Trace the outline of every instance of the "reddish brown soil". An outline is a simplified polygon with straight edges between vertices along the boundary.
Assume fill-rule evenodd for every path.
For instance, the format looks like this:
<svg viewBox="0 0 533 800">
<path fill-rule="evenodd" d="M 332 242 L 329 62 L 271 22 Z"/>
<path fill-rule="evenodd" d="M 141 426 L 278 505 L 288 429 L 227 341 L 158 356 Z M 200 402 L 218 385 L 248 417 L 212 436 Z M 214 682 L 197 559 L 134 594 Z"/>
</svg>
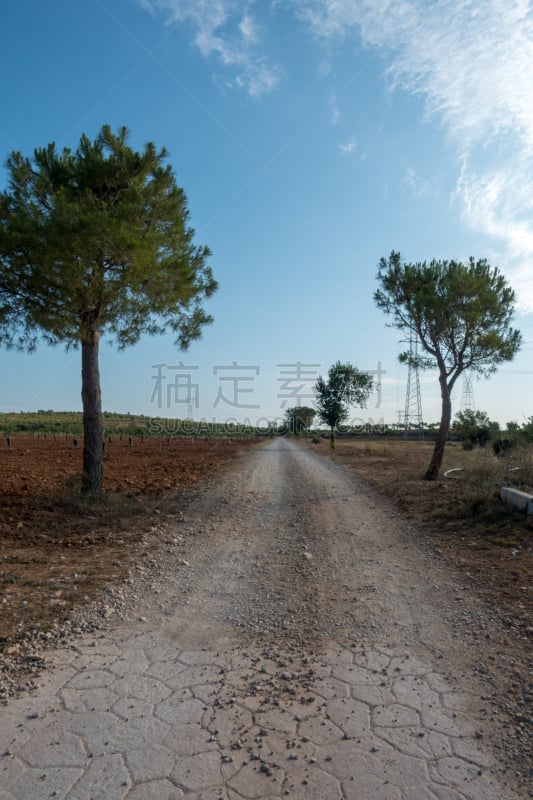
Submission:
<svg viewBox="0 0 533 800">
<path fill-rule="evenodd" d="M 179 508 L 179 492 L 221 469 L 253 443 L 248 441 L 171 439 L 133 439 L 131 447 L 127 436 L 106 441 L 104 476 L 105 493 L 101 501 L 85 501 L 79 495 L 82 463 L 81 440 L 75 448 L 73 438 L 20 436 L 11 438 L 11 448 L 0 438 L 0 649 L 30 627 L 45 628 L 66 617 L 74 604 L 93 599 L 104 584 L 123 576 L 132 562 L 146 546 L 146 539 L 159 519 Z"/>
<path fill-rule="evenodd" d="M 80 499 L 82 445 L 75 447 L 72 439 L 48 437 L 13 436 L 11 447 L 0 437 L 0 648 L 28 628 L 48 626 L 66 617 L 72 606 L 94 598 L 105 584 L 124 576 L 134 559 L 162 541 L 158 521 L 180 512 L 180 491 L 221 469 L 253 443 L 227 440 L 134 439 L 114 437 L 106 443 L 104 499 L 96 503 Z M 508 624 L 527 635 L 531 633 L 533 557 L 531 520 L 509 514 L 498 500 L 496 485 L 477 478 L 469 482 L 442 480 L 430 484 L 420 479 L 432 448 L 426 443 L 338 443 L 334 458 L 354 468 L 396 504 L 399 510 L 435 541 L 437 558 L 446 558 L 464 570 L 465 576 L 477 583 L 481 594 L 492 604 L 496 603 L 507 617 Z M 464 453 L 456 446 L 447 451 L 445 468 L 463 465 Z M 320 451 L 330 453 L 326 442 L 320 442 Z"/>
</svg>

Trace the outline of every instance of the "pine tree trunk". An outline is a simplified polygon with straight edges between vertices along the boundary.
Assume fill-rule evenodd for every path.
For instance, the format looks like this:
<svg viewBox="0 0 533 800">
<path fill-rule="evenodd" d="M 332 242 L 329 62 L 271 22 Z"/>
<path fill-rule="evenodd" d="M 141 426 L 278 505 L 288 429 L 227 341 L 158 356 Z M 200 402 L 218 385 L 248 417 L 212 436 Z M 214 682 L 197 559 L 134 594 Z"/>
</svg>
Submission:
<svg viewBox="0 0 533 800">
<path fill-rule="evenodd" d="M 103 475 L 103 428 L 99 366 L 99 334 L 97 330 L 91 330 L 88 339 L 82 341 L 82 395 L 84 440 L 83 449 L 83 470 L 81 490 L 82 495 L 98 495 L 102 493 Z"/>
<path fill-rule="evenodd" d="M 335 433 L 334 426 L 331 426 L 330 431 L 330 448 L 333 449 L 335 448 Z"/>
<path fill-rule="evenodd" d="M 451 422 L 451 397 L 445 374 L 439 379 L 441 386 L 441 392 L 442 406 L 441 419 L 431 460 L 427 470 L 424 476 L 425 480 L 432 481 L 437 479 L 441 468 Z"/>
</svg>

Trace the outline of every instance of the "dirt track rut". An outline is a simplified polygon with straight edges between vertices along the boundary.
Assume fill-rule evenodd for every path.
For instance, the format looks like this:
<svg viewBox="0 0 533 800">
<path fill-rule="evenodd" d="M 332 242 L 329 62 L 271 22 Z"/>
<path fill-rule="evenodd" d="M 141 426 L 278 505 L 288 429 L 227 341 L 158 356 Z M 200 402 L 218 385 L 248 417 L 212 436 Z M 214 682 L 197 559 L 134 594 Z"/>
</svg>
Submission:
<svg viewBox="0 0 533 800">
<path fill-rule="evenodd" d="M 474 671 L 477 655 L 461 638 L 450 619 L 450 608 L 463 589 L 458 578 L 435 562 L 388 507 L 351 472 L 292 442 L 277 440 L 246 455 L 239 465 L 190 495 L 185 508 L 172 522 L 172 536 L 155 560 L 153 591 L 139 598 L 133 618 L 99 635 L 80 639 L 69 651 L 59 652 L 36 693 L 14 701 L 0 714 L 0 800 L 39 800 L 53 797 L 68 800 L 255 800 L 497 800 L 515 800 L 529 796 L 495 758 L 489 740 L 498 713 L 488 701 Z"/>
</svg>

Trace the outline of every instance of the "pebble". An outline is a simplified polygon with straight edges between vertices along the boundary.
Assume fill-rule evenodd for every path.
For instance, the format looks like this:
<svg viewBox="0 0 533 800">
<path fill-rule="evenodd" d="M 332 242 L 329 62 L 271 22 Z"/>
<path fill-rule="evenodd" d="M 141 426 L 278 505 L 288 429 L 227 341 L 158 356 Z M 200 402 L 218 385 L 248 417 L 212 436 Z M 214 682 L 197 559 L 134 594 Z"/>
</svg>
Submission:
<svg viewBox="0 0 533 800">
<path fill-rule="evenodd" d="M 72 647 L 75 636 L 104 630 L 109 619 L 121 618 L 138 607 L 139 597 L 147 599 L 165 589 L 177 573 L 180 582 L 189 585 L 197 579 L 191 570 L 176 570 L 176 563 L 188 568 L 192 564 L 183 555 L 191 557 L 181 538 L 166 541 L 166 546 L 153 558 L 133 567 L 123 585 L 111 587 L 96 600 L 74 609 L 70 619 L 59 623 L 46 633 L 35 629 L 20 635 L 0 654 L 0 702 L 6 705 L 9 698 L 24 691 L 29 699 L 37 677 L 45 667 L 46 653 L 51 649 Z M 344 622 L 323 613 L 319 616 L 320 604 L 313 594 L 289 601 L 291 585 L 282 586 L 275 581 L 279 578 L 279 561 L 274 556 L 270 562 L 260 562 L 270 575 L 260 577 L 265 584 L 252 608 L 235 607 L 232 620 L 243 632 L 254 636 L 268 632 L 283 640 L 284 647 L 293 646 L 295 655 L 300 654 L 299 642 L 308 642 L 312 631 L 331 633 L 332 627 L 347 626 Z M 531 724 L 531 717 L 525 710 L 531 708 L 531 696 L 527 696 L 527 678 L 525 674 L 517 679 L 517 686 L 509 684 L 510 695 L 505 703 L 495 693 L 490 700 L 514 722 L 502 739 L 506 752 L 517 754 L 516 767 L 526 763 L 527 726 Z M 469 598 L 451 589 L 450 595 L 456 602 L 450 604 L 447 618 L 459 637 L 463 637 L 474 624 L 478 630 L 489 629 L 488 633 L 482 632 L 483 639 L 498 641 L 496 615 L 488 607 L 470 612 Z M 318 540 L 301 543 L 292 534 L 285 542 L 282 538 L 283 558 L 301 567 L 294 581 L 305 592 L 314 579 L 308 577 L 320 571 L 324 554 Z M 275 647 L 272 652 L 265 653 L 265 658 L 271 658 L 279 669 L 276 685 L 263 666 L 256 675 L 260 678 L 256 691 L 275 707 L 272 691 L 294 691 L 293 682 L 303 684 L 305 670 L 296 667 L 287 659 L 276 658 Z M 497 652 L 493 645 L 469 640 L 469 644 L 477 648 L 485 664 L 479 659 L 477 670 L 488 689 L 492 677 L 508 658 L 508 652 Z M 513 617 L 504 621 L 509 637 L 533 635 L 533 626 L 518 628 Z M 361 631 L 379 628 L 369 617 L 361 622 Z M 262 763 L 260 769 L 266 775 L 272 774 L 272 766 Z M 191 546 L 193 531 L 187 531 L 186 545 Z M 309 619 L 302 621 L 300 600 Z M 201 561 L 194 558 L 195 572 L 200 570 Z M 139 622 L 146 623 L 148 617 L 135 615 Z M 315 556 L 307 549 L 302 552 L 302 544 L 315 550 Z M 38 719 L 38 712 L 33 712 L 27 719 Z M 521 703 L 521 717 L 516 709 Z M 308 742 L 307 737 L 301 737 L 300 742 Z M 231 697 L 230 703 L 235 704 L 237 698 Z M 372 586 L 367 591 L 376 591 Z"/>
</svg>

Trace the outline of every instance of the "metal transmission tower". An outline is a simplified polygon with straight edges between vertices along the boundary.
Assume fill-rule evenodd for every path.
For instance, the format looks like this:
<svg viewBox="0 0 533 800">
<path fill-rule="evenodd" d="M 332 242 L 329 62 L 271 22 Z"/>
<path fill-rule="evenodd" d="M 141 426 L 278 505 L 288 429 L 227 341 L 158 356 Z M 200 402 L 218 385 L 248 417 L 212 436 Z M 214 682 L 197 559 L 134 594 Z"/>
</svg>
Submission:
<svg viewBox="0 0 533 800">
<path fill-rule="evenodd" d="M 419 372 L 418 366 L 413 366 L 412 362 L 417 359 L 418 353 L 418 339 L 412 330 L 409 336 L 409 366 L 406 395 L 404 415 L 404 430 L 403 435 L 406 440 L 409 436 L 413 434 L 419 438 L 424 439 L 423 421 L 421 398 Z"/>
<path fill-rule="evenodd" d="M 475 403 L 473 385 L 473 374 L 465 373 L 463 378 L 463 382 L 461 399 L 460 410 L 463 411 L 475 411 Z"/>
</svg>

